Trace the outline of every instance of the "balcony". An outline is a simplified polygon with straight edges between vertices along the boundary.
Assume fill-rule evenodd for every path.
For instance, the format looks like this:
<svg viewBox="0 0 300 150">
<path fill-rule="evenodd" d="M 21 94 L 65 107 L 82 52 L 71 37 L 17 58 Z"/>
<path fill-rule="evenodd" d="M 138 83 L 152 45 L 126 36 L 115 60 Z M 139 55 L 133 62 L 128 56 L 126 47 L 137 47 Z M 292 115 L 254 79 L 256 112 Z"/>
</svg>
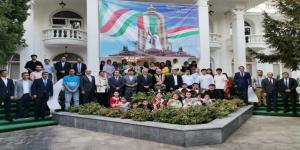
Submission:
<svg viewBox="0 0 300 150">
<path fill-rule="evenodd" d="M 210 48 L 220 48 L 222 45 L 221 39 L 221 35 L 219 34 L 211 33 L 209 34 L 210 44 Z"/>
<path fill-rule="evenodd" d="M 266 46 L 265 39 L 263 35 L 246 35 L 246 46 L 250 48 L 258 49 L 262 49 L 266 48 Z"/>
<path fill-rule="evenodd" d="M 43 40 L 45 45 L 50 46 L 69 46 L 82 47 L 86 47 L 87 45 L 87 34 L 85 31 L 76 29 L 55 28 L 50 28 L 50 29 L 43 30 Z"/>
</svg>

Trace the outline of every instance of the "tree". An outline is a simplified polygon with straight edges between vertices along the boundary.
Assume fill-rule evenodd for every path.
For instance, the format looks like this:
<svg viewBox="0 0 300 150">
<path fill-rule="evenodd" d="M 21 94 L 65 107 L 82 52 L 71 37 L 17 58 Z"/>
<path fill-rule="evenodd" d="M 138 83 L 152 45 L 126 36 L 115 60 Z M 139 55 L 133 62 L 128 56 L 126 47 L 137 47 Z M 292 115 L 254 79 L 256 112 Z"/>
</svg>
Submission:
<svg viewBox="0 0 300 150">
<path fill-rule="evenodd" d="M 31 0 L 0 0 L 0 64 L 5 64 L 15 53 L 18 47 L 26 43 L 24 39 L 22 39 L 24 33 L 24 29 L 23 24 L 26 21 L 28 14 L 27 12 L 29 8 L 28 2 Z"/>
<path fill-rule="evenodd" d="M 300 0 L 274 0 L 276 7 L 281 15 L 280 19 L 275 19 L 273 18 L 265 12 L 264 13 L 263 28 L 264 26 L 266 43 L 269 44 L 271 49 L 274 49 L 271 54 L 265 54 L 257 52 L 251 49 L 248 49 L 252 55 L 256 58 L 258 58 L 261 62 L 266 63 L 280 62 L 284 64 L 286 68 L 290 68 L 294 71 L 300 69 L 300 10 Z"/>
</svg>

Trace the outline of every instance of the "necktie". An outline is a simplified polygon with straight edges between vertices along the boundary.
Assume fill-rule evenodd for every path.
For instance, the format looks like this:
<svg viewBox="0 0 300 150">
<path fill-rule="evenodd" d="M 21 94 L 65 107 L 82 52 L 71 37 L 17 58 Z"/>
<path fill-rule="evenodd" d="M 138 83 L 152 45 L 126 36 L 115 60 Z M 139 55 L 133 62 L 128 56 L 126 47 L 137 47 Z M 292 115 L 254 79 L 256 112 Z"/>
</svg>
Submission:
<svg viewBox="0 0 300 150">
<path fill-rule="evenodd" d="M 288 84 L 288 80 L 286 78 L 285 80 L 285 84 L 287 88 L 289 88 Z"/>
<path fill-rule="evenodd" d="M 78 70 L 78 73 L 82 72 L 81 71 L 81 64 L 78 64 L 78 68 L 77 66 Z"/>
<path fill-rule="evenodd" d="M 272 80 L 273 79 L 269 78 L 269 82 L 272 86 L 273 82 L 272 84 Z"/>
<path fill-rule="evenodd" d="M 47 82 L 47 80 L 44 79 L 44 85 L 46 88 Z"/>
</svg>

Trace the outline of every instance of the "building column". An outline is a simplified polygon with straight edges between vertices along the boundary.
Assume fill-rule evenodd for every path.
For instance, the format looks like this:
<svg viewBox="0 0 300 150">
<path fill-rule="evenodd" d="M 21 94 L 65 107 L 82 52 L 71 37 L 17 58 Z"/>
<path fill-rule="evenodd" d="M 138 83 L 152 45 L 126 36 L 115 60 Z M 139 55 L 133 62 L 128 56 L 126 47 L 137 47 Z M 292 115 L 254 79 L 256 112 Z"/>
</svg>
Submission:
<svg viewBox="0 0 300 150">
<path fill-rule="evenodd" d="M 239 66 L 243 66 L 246 67 L 246 44 L 245 40 L 244 21 L 244 10 L 240 9 L 233 9 L 232 12 L 233 13 L 232 20 L 232 34 L 233 44 L 234 62 L 234 71 L 237 71 Z"/>
<path fill-rule="evenodd" d="M 100 69 L 99 66 L 100 41 L 98 40 L 100 39 L 99 32 L 99 7 L 98 0 L 86 0 L 87 10 L 87 61 L 86 61 L 88 68 L 92 70 L 93 71 L 93 75 L 97 75 Z"/>
<path fill-rule="evenodd" d="M 34 4 L 35 6 L 34 0 L 31 0 L 29 3 L 30 7 L 28 10 L 28 15 L 26 20 L 23 25 L 25 30 L 23 38 L 26 39 L 26 46 L 24 47 L 20 47 L 18 51 L 19 51 L 20 57 L 20 73 L 21 73 L 27 70 L 24 67 L 27 61 L 31 60 L 31 57 L 30 57 L 34 52 L 34 40 L 35 42 L 34 35 L 35 32 L 34 27 Z M 40 60 L 40 58 L 38 55 L 38 60 Z"/>
<path fill-rule="evenodd" d="M 203 68 L 210 68 L 210 56 L 209 37 L 209 23 L 208 4 L 208 0 L 199 0 L 197 1 L 198 9 L 199 25 L 200 33 L 199 40 L 200 38 L 199 44 L 200 42 L 200 59 L 198 63 L 198 67 Z"/>
</svg>

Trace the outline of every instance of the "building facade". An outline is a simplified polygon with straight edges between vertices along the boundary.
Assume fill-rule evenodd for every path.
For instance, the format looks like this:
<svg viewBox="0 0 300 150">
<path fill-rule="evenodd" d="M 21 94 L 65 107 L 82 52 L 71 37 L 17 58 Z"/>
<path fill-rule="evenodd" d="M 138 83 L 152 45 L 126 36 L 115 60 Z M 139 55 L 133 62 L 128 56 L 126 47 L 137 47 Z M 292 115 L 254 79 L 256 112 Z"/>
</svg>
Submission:
<svg viewBox="0 0 300 150">
<path fill-rule="evenodd" d="M 250 73 L 255 76 L 257 68 L 267 72 L 273 72 L 277 76 L 283 71 L 291 72 L 284 68 L 282 63 L 266 64 L 261 63 L 256 59 L 252 58 L 246 50 L 246 46 L 258 51 L 266 53 L 271 52 L 264 40 L 262 22 L 263 18 L 262 14 L 262 10 L 268 10 L 275 15 L 277 15 L 270 2 L 263 0 L 172 0 L 144 0 L 144 2 L 180 3 L 195 4 L 199 7 L 198 13 L 199 17 L 200 37 L 200 46 L 201 54 L 198 64 L 200 68 L 223 68 L 223 71 L 231 75 L 238 70 L 238 66 L 245 66 Z M 23 73 L 25 64 L 30 58 L 30 54 L 38 54 L 38 60 L 50 59 L 54 63 L 59 60 L 62 56 L 66 56 L 69 61 L 75 61 L 78 56 L 94 71 L 94 73 L 98 72 L 101 53 L 99 38 L 99 22 L 99 0 L 31 0 L 30 5 L 29 16 L 24 25 L 26 31 L 24 37 L 28 46 L 20 48 L 8 63 L 11 78 L 19 78 L 21 71 Z M 293 72 L 293 77 L 298 77 L 299 72 Z"/>
</svg>

